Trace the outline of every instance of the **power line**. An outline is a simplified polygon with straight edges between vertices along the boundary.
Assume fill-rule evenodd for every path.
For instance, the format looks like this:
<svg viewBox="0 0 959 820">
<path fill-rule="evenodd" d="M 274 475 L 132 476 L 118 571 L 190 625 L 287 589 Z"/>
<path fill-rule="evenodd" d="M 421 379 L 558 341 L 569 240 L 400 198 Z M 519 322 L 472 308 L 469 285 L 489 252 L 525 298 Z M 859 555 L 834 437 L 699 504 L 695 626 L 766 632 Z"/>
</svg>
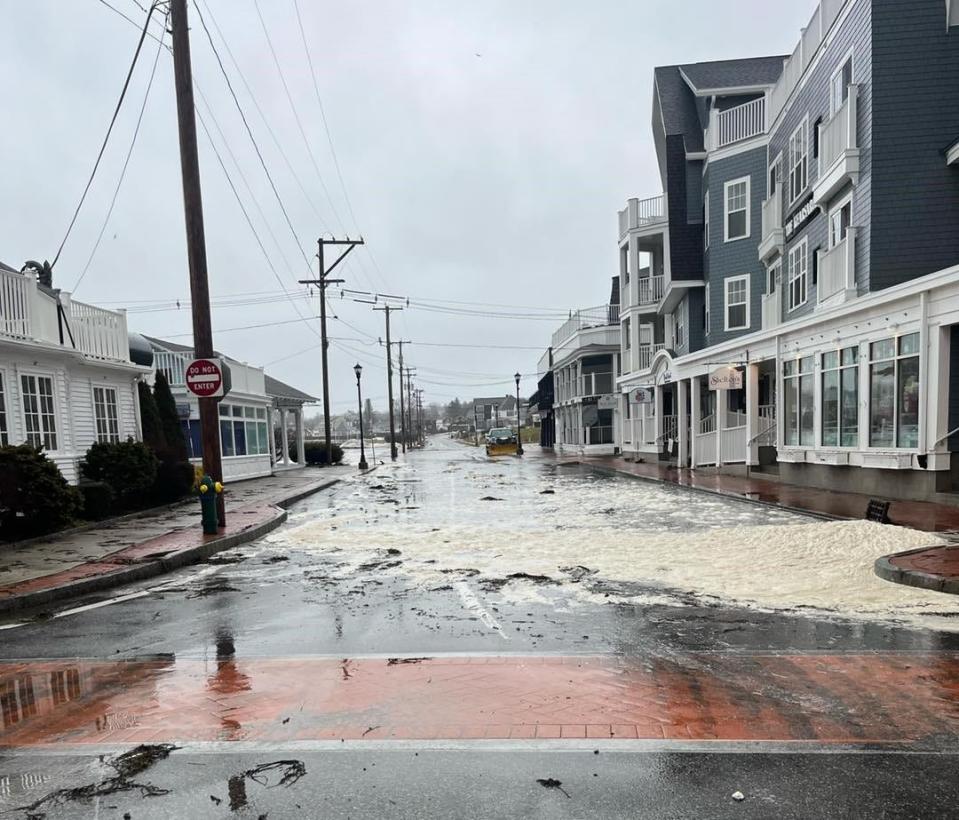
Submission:
<svg viewBox="0 0 959 820">
<path fill-rule="evenodd" d="M 115 207 L 133 152 L 140 130 L 146 108 L 155 77 L 160 55 L 163 49 L 163 36 L 158 41 L 158 45 L 151 72 L 130 144 L 106 215 L 102 224 L 93 248 L 83 269 L 72 289 L 75 294 L 89 269 L 100 245 L 104 234 Z"/>
<path fill-rule="evenodd" d="M 147 35 L 153 11 L 156 7 L 156 2 L 152 2 L 150 9 L 124 82 L 123 86 L 93 168 L 71 219 L 64 237 L 52 262 L 51 267 L 55 266 L 72 231 L 84 202 L 91 187 L 104 154 L 127 92 L 132 76 L 140 55 L 144 41 Z"/>
</svg>

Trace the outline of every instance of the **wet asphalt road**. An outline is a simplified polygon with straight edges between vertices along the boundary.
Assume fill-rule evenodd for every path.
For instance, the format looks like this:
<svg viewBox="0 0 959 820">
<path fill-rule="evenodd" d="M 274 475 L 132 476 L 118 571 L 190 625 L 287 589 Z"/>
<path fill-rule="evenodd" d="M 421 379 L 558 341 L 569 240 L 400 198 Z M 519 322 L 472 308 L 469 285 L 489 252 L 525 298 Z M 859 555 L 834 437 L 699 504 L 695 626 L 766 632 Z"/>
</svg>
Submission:
<svg viewBox="0 0 959 820">
<path fill-rule="evenodd" d="M 656 517 L 608 499 L 637 491 L 638 484 L 535 458 L 490 462 L 473 449 L 435 437 L 426 450 L 298 504 L 281 532 L 165 578 L 68 603 L 0 633 L 0 659 L 207 660 L 229 653 L 243 659 L 425 655 L 608 655 L 680 662 L 691 653 L 895 651 L 951 652 L 959 649 L 957 635 L 793 612 L 765 613 L 635 582 L 608 581 L 590 569 L 590 527 L 687 531 L 707 519 L 712 526 L 800 523 L 793 515 L 672 488 L 656 488 Z M 98 796 L 65 794 L 12 816 L 85 817 L 373 817 L 955 817 L 957 746 L 948 738 L 929 747 L 877 750 L 820 745 L 590 741 L 445 743 L 424 741 L 188 744 L 132 779 L 170 792 L 150 797 L 137 787 Z M 98 754 L 127 748 L 91 747 L 88 753 L 31 748 L 0 753 L 0 810 L 29 806 L 58 789 L 97 784 L 116 773 Z M 558 577 L 510 577 L 510 551 L 523 551 L 524 537 L 548 530 L 583 545 Z M 466 536 L 472 528 L 502 539 L 504 552 L 473 562 Z M 282 769 L 255 778 L 242 775 L 261 763 L 279 760 L 301 760 L 306 773 L 281 785 Z M 536 783 L 548 777 L 561 781 L 561 788 Z M 429 543 L 412 542 L 416 534 L 431 534 Z M 737 789 L 747 794 L 741 803 L 730 798 Z"/>
</svg>

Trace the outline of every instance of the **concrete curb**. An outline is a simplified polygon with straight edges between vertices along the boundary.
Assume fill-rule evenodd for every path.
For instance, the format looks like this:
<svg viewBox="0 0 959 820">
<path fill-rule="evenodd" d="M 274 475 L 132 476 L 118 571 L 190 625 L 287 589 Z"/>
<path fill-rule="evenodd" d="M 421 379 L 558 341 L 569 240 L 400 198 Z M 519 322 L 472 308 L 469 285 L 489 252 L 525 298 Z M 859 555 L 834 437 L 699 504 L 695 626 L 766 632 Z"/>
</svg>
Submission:
<svg viewBox="0 0 959 820">
<path fill-rule="evenodd" d="M 340 482 L 342 478 L 335 478 L 321 484 L 294 493 L 281 499 L 266 502 L 266 506 L 274 507 L 275 512 L 273 516 L 238 532 L 231 533 L 157 559 L 120 567 L 113 571 L 65 583 L 61 585 L 11 596 L 0 600 L 0 614 L 14 612 L 61 600 L 108 589 L 160 575 L 200 561 L 214 554 L 257 539 L 277 528 L 287 520 L 289 507 L 301 500 L 324 490 Z"/>
<path fill-rule="evenodd" d="M 899 553 L 892 554 L 878 558 L 874 564 L 874 571 L 877 576 L 883 579 L 894 583 L 941 592 L 949 594 L 959 595 L 959 579 L 940 576 L 918 570 L 904 569 L 893 564 L 892 559 L 924 552 L 932 547 L 924 547 Z"/>
</svg>

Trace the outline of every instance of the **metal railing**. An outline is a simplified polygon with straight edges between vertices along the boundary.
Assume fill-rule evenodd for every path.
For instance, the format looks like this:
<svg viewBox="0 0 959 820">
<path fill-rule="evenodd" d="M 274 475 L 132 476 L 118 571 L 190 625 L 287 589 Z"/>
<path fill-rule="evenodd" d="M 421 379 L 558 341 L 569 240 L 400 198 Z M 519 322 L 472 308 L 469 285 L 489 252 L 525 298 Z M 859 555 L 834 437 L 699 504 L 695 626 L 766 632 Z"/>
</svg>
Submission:
<svg viewBox="0 0 959 820">
<path fill-rule="evenodd" d="M 637 280 L 638 288 L 638 305 L 653 305 L 658 303 L 663 297 L 664 285 L 664 275 L 653 275 L 655 276 L 642 277 Z"/>
<path fill-rule="evenodd" d="M 776 408 L 774 404 L 769 405 L 760 405 L 758 409 L 759 427 L 759 431 L 752 440 L 761 446 L 776 446 L 777 440 Z"/>
<path fill-rule="evenodd" d="M 717 129 L 715 146 L 719 148 L 763 134 L 766 129 L 766 101 L 764 96 L 735 107 L 719 112 L 716 118 Z"/>
<path fill-rule="evenodd" d="M 4 271 L 0 271 L 0 334 L 20 338 L 29 338 L 32 334 L 32 305 L 37 289 L 37 283 L 35 278 L 21 274 Z"/>
<path fill-rule="evenodd" d="M 604 305 L 595 307 L 582 309 L 573 312 L 569 317 L 552 336 L 552 345 L 555 349 L 578 331 L 590 328 L 611 325 L 617 325 L 619 321 L 619 305 Z"/>
<path fill-rule="evenodd" d="M 112 311 L 76 301 L 69 301 L 70 327 L 76 348 L 86 354 L 96 358 L 118 361 L 129 361 L 129 345 L 126 316 L 124 312 Z"/>
<path fill-rule="evenodd" d="M 848 97 L 829 121 L 819 126 L 819 142 L 820 146 L 819 163 L 819 178 L 839 160 L 846 151 L 858 149 L 857 113 L 858 103 L 858 85 L 852 84 L 848 88 Z"/>
<path fill-rule="evenodd" d="M 621 239 L 630 231 L 666 220 L 665 194 L 660 195 L 640 200 L 633 197 L 627 201 L 627 207 L 618 213 L 619 221 L 619 234 Z"/>
</svg>

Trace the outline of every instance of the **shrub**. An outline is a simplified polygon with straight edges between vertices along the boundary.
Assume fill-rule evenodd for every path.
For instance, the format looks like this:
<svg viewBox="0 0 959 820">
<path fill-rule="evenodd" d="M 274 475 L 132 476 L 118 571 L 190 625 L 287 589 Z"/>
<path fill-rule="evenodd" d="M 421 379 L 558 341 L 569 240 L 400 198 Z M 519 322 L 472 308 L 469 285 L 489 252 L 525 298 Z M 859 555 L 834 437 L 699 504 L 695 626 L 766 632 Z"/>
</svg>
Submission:
<svg viewBox="0 0 959 820">
<path fill-rule="evenodd" d="M 144 443 L 152 448 L 154 452 L 159 452 L 165 449 L 166 441 L 164 436 L 158 407 L 153 393 L 145 382 L 141 381 L 137 383 L 143 436 Z"/>
<path fill-rule="evenodd" d="M 320 465 L 326 463 L 327 455 L 325 442 L 321 441 L 307 441 L 305 444 L 305 459 L 307 464 Z M 343 451 L 341 446 L 332 442 L 331 447 L 333 464 L 341 464 L 343 457 Z M 291 458 L 296 456 L 295 448 L 291 448 Z"/>
<path fill-rule="evenodd" d="M 115 504 L 115 493 L 110 485 L 102 481 L 86 481 L 77 486 L 82 498 L 82 516 L 89 521 L 96 521 L 108 517 L 116 511 Z"/>
<path fill-rule="evenodd" d="M 83 476 L 93 481 L 107 482 L 115 494 L 119 506 L 125 508 L 135 508 L 149 503 L 157 475 L 158 461 L 152 450 L 146 444 L 129 439 L 125 442 L 115 443 L 96 443 L 88 449 L 81 467 Z"/>
<path fill-rule="evenodd" d="M 179 500 L 191 492 L 195 481 L 195 473 L 193 465 L 187 461 L 161 461 L 158 466 L 157 473 L 152 495 L 154 500 L 159 503 L 168 503 Z"/>
<path fill-rule="evenodd" d="M 41 449 L 25 445 L 0 447 L 0 539 L 14 540 L 52 532 L 70 524 L 79 510 L 80 502 L 79 492 L 67 483 L 56 464 L 48 459 Z"/>
<path fill-rule="evenodd" d="M 182 425 L 177 410 L 176 403 L 169 386 L 166 376 L 162 370 L 156 373 L 153 395 L 157 409 L 159 422 L 165 447 L 154 447 L 154 451 L 162 461 L 179 462 L 186 461 L 188 454 Z"/>
</svg>

